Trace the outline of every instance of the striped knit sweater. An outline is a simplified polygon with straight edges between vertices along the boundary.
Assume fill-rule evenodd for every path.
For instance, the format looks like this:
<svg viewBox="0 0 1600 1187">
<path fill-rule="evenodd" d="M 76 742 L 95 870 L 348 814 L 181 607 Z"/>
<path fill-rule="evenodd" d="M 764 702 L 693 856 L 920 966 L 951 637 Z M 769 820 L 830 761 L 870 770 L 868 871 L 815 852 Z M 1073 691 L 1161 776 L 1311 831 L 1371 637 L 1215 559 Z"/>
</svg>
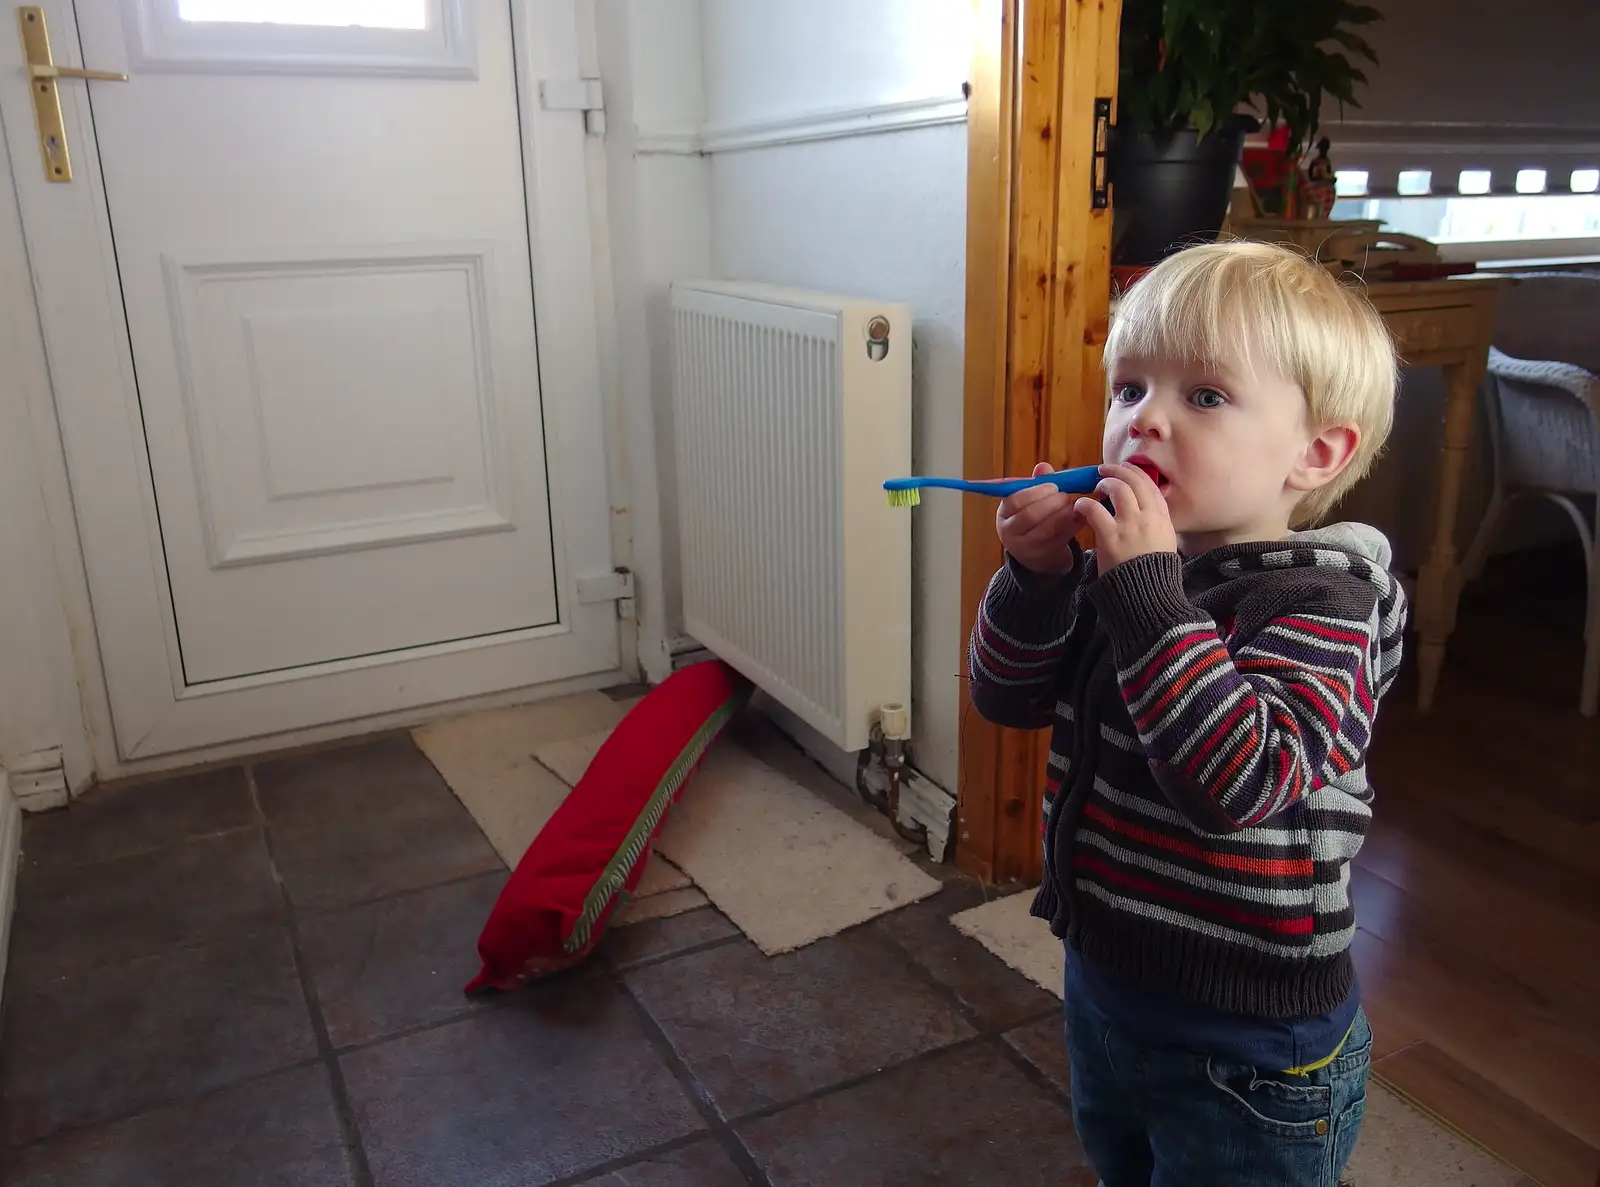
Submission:
<svg viewBox="0 0 1600 1187">
<path fill-rule="evenodd" d="M 1343 524 L 1274 542 L 1233 545 L 1188 560 L 1171 553 L 1142 556 L 1098 575 L 1093 553 L 1083 554 L 1065 582 L 1044 581 L 1008 561 L 990 583 L 969 647 L 971 695 L 978 712 L 1004 727 L 1053 730 L 1044 802 L 1044 879 L 1032 910 L 1090 961 L 1217 1008 L 1262 1017 L 1306 1017 L 1339 1007 L 1354 986 L 1349 948 L 1355 931 L 1347 870 L 1372 816 L 1364 763 L 1377 705 L 1399 668 L 1406 607 L 1382 535 L 1361 525 Z"/>
</svg>

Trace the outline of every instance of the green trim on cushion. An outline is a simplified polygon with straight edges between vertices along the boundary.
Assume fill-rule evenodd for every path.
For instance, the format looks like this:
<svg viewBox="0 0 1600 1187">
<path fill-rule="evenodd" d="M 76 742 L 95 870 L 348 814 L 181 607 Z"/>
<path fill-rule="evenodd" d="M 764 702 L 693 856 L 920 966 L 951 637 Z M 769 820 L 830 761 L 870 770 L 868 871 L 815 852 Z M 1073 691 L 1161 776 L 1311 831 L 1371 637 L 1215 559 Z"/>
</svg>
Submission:
<svg viewBox="0 0 1600 1187">
<path fill-rule="evenodd" d="M 563 939 L 563 949 L 569 953 L 580 952 L 588 946 L 595 923 L 624 887 L 634 867 L 642 858 L 673 799 L 716 737 L 750 697 L 747 689 L 736 694 L 717 708 L 696 733 L 665 774 L 621 846 L 590 891 L 570 934 Z"/>
</svg>

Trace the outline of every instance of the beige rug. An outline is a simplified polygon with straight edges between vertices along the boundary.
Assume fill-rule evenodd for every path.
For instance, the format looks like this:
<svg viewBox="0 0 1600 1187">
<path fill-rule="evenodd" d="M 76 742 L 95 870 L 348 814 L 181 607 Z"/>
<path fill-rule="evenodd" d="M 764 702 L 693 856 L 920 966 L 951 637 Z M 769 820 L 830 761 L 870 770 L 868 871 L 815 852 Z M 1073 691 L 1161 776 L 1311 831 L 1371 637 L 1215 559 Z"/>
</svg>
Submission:
<svg viewBox="0 0 1600 1187">
<path fill-rule="evenodd" d="M 618 925 L 714 903 L 763 953 L 774 954 L 793 950 L 935 893 L 941 884 L 909 861 L 895 845 L 725 739 L 717 743 L 667 819 L 633 902 L 618 913 Z M 515 863 L 585 769 L 626 708 L 596 694 L 543 705 L 478 714 L 432 725 L 414 732 L 418 743 L 510 866 Z"/>
<path fill-rule="evenodd" d="M 1418 1110 L 1375 1081 L 1370 1084 L 1367 1108 L 1359 1142 L 1346 1174 L 1356 1187 L 1534 1187 L 1532 1181 Z M 952 917 L 952 923 L 964 934 L 976 940 L 1005 963 L 1059 998 L 1063 992 L 1065 961 L 1063 947 L 1044 922 L 1027 914 L 1034 893 L 1030 890 L 986 902 Z"/>
<path fill-rule="evenodd" d="M 669 817 L 658 841 L 658 851 L 675 862 L 742 932 L 768 955 L 790 951 L 936 893 L 941 884 L 910 861 L 895 845 L 733 744 L 717 744 Z"/>
</svg>

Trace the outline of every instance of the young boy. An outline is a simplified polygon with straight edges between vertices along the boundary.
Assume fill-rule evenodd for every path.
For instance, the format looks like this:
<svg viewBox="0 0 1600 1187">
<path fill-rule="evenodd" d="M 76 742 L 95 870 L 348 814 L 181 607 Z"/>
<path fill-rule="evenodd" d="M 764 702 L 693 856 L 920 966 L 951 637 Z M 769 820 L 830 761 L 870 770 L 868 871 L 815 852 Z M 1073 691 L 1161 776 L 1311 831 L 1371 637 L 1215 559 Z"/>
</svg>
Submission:
<svg viewBox="0 0 1600 1187">
<path fill-rule="evenodd" d="M 996 526 L 1008 559 L 989 587 L 970 646 L 971 698 L 984 717 L 1007 727 L 1054 730 L 1044 800 L 1044 880 L 1032 908 L 1067 945 L 1065 1009 L 1077 1132 L 1105 1186 L 1335 1185 L 1360 1129 L 1371 1044 L 1350 958 L 1354 924 L 1347 871 L 1372 814 L 1363 765 L 1378 701 L 1397 673 L 1405 609 L 1383 536 L 1362 524 L 1291 530 L 1319 520 L 1368 469 L 1391 427 L 1397 376 L 1392 342 L 1372 307 L 1315 264 L 1282 248 L 1242 243 L 1196 247 L 1168 258 L 1144 276 L 1117 305 L 1105 351 L 1110 394 L 1101 482 L 1094 499 L 1033 487 L 1000 503 Z M 1087 524 L 1098 547 L 1082 553 L 1073 538 Z"/>
</svg>

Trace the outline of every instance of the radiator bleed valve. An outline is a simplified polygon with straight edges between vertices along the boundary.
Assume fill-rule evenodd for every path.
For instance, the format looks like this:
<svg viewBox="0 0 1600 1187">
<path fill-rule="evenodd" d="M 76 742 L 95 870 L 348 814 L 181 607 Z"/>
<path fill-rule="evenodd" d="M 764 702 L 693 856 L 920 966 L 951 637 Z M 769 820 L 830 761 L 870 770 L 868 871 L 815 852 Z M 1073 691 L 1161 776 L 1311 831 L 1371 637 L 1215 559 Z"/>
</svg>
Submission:
<svg viewBox="0 0 1600 1187">
<path fill-rule="evenodd" d="M 898 703 L 885 703 L 879 710 L 870 730 L 868 747 L 861 751 L 858 759 L 856 780 L 858 792 L 866 802 L 885 814 L 899 835 L 919 845 L 927 845 L 926 827 L 920 824 L 907 825 L 900 819 L 899 800 L 910 762 L 910 736 L 908 708 Z M 882 791 L 874 787 L 870 771 L 875 762 L 881 767 L 886 786 Z"/>
</svg>

